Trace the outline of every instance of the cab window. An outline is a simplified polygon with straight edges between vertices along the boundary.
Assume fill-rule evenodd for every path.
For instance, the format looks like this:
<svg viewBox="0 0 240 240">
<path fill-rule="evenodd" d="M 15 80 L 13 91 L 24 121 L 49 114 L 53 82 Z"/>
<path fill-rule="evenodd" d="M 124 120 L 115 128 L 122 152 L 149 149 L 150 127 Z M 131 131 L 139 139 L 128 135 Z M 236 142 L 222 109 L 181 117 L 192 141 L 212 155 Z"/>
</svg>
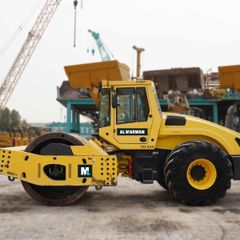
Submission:
<svg viewBox="0 0 240 240">
<path fill-rule="evenodd" d="M 146 93 L 145 88 L 136 88 L 136 93 L 137 109 L 137 121 L 141 122 L 142 121 L 147 121 L 149 113 L 149 108 Z"/>
<path fill-rule="evenodd" d="M 117 123 L 119 124 L 123 123 L 127 123 L 136 121 L 135 106 L 135 89 L 133 88 L 118 88 L 116 92 L 117 96 Z"/>
<path fill-rule="evenodd" d="M 145 88 L 118 88 L 116 92 L 117 96 L 117 124 L 134 122 L 138 122 L 147 121 L 149 113 L 149 107 L 146 94 Z"/>
<path fill-rule="evenodd" d="M 99 117 L 99 127 L 105 127 L 110 125 L 110 89 L 101 89 L 100 95 L 100 99 L 99 110 L 100 110 Z"/>
</svg>

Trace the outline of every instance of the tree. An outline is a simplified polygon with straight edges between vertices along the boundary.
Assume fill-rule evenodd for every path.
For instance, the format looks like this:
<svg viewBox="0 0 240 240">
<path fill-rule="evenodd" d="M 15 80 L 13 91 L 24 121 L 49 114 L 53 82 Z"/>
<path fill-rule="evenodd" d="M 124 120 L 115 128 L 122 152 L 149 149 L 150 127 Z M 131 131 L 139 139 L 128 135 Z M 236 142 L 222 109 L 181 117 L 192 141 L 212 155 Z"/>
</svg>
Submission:
<svg viewBox="0 0 240 240">
<path fill-rule="evenodd" d="M 6 109 L 0 111 L 0 129 L 5 130 L 10 129 L 10 110 L 8 108 L 4 108 Z"/>
<path fill-rule="evenodd" d="M 20 127 L 24 129 L 26 129 L 30 127 L 26 120 L 24 118 L 21 122 Z"/>
<path fill-rule="evenodd" d="M 21 121 L 21 117 L 19 113 L 15 110 L 12 110 L 10 114 L 10 127 L 11 129 L 16 128 L 18 128 L 20 125 Z"/>
<path fill-rule="evenodd" d="M 12 129 L 17 128 L 21 127 L 21 117 L 18 111 L 14 110 L 11 111 L 7 108 L 3 109 L 5 110 L 0 110 L 0 130 L 14 130 Z M 26 121 L 23 122 L 24 126 L 28 125 L 27 124 Z"/>
</svg>

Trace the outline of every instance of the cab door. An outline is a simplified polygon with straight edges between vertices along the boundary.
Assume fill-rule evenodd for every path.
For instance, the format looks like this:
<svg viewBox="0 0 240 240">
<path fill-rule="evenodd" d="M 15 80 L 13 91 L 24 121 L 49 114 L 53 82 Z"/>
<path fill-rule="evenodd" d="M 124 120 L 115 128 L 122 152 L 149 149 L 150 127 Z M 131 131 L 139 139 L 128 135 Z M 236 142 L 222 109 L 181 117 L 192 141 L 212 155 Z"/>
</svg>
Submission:
<svg viewBox="0 0 240 240">
<path fill-rule="evenodd" d="M 114 137 L 117 142 L 121 144 L 146 144 L 150 141 L 149 138 L 149 134 L 152 126 L 153 120 L 148 101 L 148 98 L 145 87 L 131 87 L 127 88 L 116 88 L 115 92 L 117 96 L 117 107 L 114 111 L 115 116 L 114 121 Z"/>
</svg>

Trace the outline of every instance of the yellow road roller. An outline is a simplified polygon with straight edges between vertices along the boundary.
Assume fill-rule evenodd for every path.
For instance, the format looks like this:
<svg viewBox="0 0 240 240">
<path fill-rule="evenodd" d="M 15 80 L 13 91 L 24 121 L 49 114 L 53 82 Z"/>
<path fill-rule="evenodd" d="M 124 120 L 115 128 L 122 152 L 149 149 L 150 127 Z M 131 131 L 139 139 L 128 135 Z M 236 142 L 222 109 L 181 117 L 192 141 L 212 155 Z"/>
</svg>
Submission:
<svg viewBox="0 0 240 240">
<path fill-rule="evenodd" d="M 46 205 L 66 205 L 75 203 L 86 193 L 89 186 L 93 186 L 99 189 L 105 186 L 116 186 L 119 176 L 128 177 L 144 184 L 150 184 L 156 181 L 164 188 L 171 193 L 184 204 L 193 205 L 206 205 L 211 204 L 223 197 L 231 185 L 231 179 L 240 180 L 240 134 L 216 124 L 197 118 L 181 114 L 165 113 L 161 111 L 154 83 L 149 80 L 138 80 L 132 81 L 128 80 L 114 81 L 103 80 L 98 86 L 99 127 L 98 136 L 90 140 L 63 133 L 49 133 L 36 138 L 26 147 L 25 151 L 17 151 L 10 149 L 0 149 L 0 174 L 7 176 L 11 179 L 19 179 L 27 193 L 34 199 Z"/>
</svg>

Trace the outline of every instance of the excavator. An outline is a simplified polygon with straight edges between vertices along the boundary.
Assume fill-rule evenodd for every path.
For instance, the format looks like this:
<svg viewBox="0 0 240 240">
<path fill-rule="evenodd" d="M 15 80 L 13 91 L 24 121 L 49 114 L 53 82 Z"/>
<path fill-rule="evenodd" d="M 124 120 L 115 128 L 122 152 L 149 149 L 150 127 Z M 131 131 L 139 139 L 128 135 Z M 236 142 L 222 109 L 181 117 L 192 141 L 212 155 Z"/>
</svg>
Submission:
<svg viewBox="0 0 240 240">
<path fill-rule="evenodd" d="M 88 188 L 92 186 L 99 190 L 103 187 L 116 186 L 120 176 L 128 177 L 144 184 L 151 184 L 157 182 L 178 200 L 187 205 L 206 205 L 214 203 L 219 199 L 225 196 L 226 192 L 230 187 L 232 179 L 240 180 L 240 134 L 224 127 L 202 119 L 182 114 L 162 112 L 153 81 L 147 80 L 130 80 L 129 72 L 127 66 L 116 61 L 112 61 L 108 63 L 104 62 L 104 69 L 97 63 L 66 66 L 65 70 L 72 88 L 87 88 L 99 109 L 98 136 L 88 140 L 80 137 L 64 133 L 49 133 L 36 138 L 21 152 L 14 149 L 0 149 L 1 160 L 0 174 L 6 176 L 11 180 L 17 179 L 21 181 L 24 188 L 31 197 L 42 204 L 51 205 L 66 205 L 75 203 L 85 195 Z"/>
</svg>

